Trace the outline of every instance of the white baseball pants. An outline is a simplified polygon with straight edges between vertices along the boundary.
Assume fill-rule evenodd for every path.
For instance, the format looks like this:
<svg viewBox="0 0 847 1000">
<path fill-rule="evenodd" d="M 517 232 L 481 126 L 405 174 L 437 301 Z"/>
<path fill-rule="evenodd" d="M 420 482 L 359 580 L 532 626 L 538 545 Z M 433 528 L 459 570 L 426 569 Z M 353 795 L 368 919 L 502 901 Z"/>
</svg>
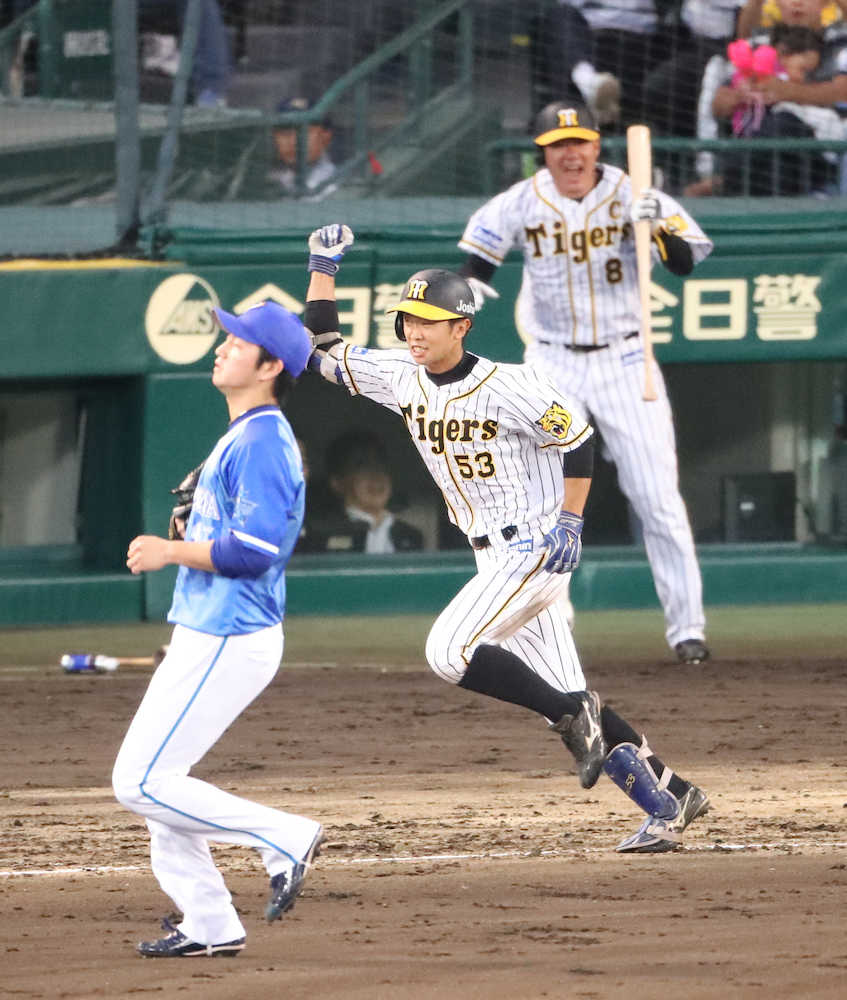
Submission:
<svg viewBox="0 0 847 1000">
<path fill-rule="evenodd" d="M 190 770 L 274 677 L 282 657 L 283 637 L 281 624 L 245 635 L 218 637 L 176 625 L 166 656 L 153 676 L 120 749 L 111 778 L 117 799 L 127 808 L 145 817 L 150 831 L 152 869 L 161 886 L 185 917 L 179 928 L 191 941 L 214 945 L 246 936 L 244 929 L 209 849 L 209 841 L 239 844 L 257 849 L 270 876 L 289 869 L 306 854 L 320 826 L 316 821 L 251 802 L 188 775 Z"/>
<path fill-rule="evenodd" d="M 541 529 L 529 532 L 522 529 L 511 543 L 493 534 L 490 547 L 474 552 L 478 572 L 457 594 L 434 622 L 426 644 L 426 658 L 432 670 L 448 682 L 459 683 L 476 648 L 480 644 L 500 645 L 521 658 L 532 670 L 553 687 L 564 692 L 585 690 L 586 684 L 575 646 L 558 598 L 567 585 L 569 574 L 551 574 L 542 568 L 549 554 L 543 546 Z"/>
<path fill-rule="evenodd" d="M 644 356 L 640 339 L 617 340 L 602 350 L 585 353 L 535 343 L 526 350 L 526 361 L 543 369 L 570 402 L 581 403 L 600 432 L 617 469 L 619 484 L 641 522 L 646 552 L 666 623 L 666 639 L 671 648 L 686 638 L 704 639 L 705 620 L 700 572 L 686 507 L 679 491 L 677 457 L 672 413 L 660 367 L 655 363 L 653 371 L 658 400 L 647 402 L 642 397 L 644 378 Z"/>
</svg>

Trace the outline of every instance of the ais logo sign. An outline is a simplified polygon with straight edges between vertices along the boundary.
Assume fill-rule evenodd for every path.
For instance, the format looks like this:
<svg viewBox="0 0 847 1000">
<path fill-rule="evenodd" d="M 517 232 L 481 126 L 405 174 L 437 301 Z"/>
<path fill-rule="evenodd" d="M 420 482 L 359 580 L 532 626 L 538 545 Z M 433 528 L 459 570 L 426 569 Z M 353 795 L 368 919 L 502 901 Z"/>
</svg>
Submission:
<svg viewBox="0 0 847 1000">
<path fill-rule="evenodd" d="M 213 347 L 219 331 L 212 310 L 220 304 L 213 288 L 203 279 L 192 274 L 178 274 L 166 278 L 155 290 L 150 299 L 145 314 L 145 331 L 152 348 L 163 360 L 176 364 L 190 364 L 199 360 Z"/>
</svg>

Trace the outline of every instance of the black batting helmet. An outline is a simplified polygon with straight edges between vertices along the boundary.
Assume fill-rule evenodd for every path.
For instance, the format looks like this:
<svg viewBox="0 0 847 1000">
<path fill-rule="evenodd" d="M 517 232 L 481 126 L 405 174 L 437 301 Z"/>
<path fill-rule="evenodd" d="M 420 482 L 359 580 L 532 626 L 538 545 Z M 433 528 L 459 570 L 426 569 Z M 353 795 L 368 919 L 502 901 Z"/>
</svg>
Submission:
<svg viewBox="0 0 847 1000">
<path fill-rule="evenodd" d="M 574 138 L 586 140 L 598 139 L 600 135 L 593 115 L 585 105 L 559 101 L 548 104 L 540 111 L 535 119 L 533 132 L 535 144 L 542 147 L 566 138 Z"/>
<path fill-rule="evenodd" d="M 426 269 L 415 273 L 407 281 L 404 287 L 401 302 L 387 309 L 387 313 L 396 312 L 395 333 L 400 341 L 406 341 L 403 325 L 403 313 L 410 314 L 426 319 L 437 320 L 466 318 L 472 322 L 476 311 L 474 295 L 466 280 L 456 273 L 442 269 Z"/>
</svg>

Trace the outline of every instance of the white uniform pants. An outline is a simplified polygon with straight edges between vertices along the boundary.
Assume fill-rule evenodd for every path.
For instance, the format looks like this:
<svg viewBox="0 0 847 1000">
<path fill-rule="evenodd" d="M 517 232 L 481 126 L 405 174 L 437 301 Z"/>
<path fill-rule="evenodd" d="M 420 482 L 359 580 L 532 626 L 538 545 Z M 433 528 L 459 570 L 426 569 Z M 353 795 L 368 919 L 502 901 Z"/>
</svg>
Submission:
<svg viewBox="0 0 847 1000">
<path fill-rule="evenodd" d="M 448 682 L 459 683 L 476 648 L 480 644 L 500 645 L 517 655 L 537 674 L 553 687 L 564 692 L 585 690 L 586 684 L 575 646 L 559 598 L 569 579 L 569 574 L 551 574 L 542 568 L 550 553 L 543 547 L 540 530 L 530 533 L 522 531 L 509 543 L 494 533 L 490 547 L 475 551 L 477 573 L 457 594 L 435 621 L 426 643 L 426 658 L 432 670 Z M 523 548 L 517 547 L 522 538 Z"/>
<path fill-rule="evenodd" d="M 686 507 L 679 491 L 677 458 L 672 414 L 660 368 L 656 363 L 653 371 L 658 400 L 647 402 L 643 400 L 643 349 L 638 338 L 618 340 L 605 349 L 586 353 L 537 344 L 528 347 L 525 361 L 539 367 L 558 386 L 569 402 L 580 404 L 589 412 L 592 423 L 598 428 L 616 466 L 620 486 L 642 524 L 646 552 L 666 622 L 666 637 L 671 648 L 683 639 L 704 637 L 705 622 L 700 572 Z"/>
<path fill-rule="evenodd" d="M 281 624 L 246 635 L 217 637 L 176 625 L 166 656 L 154 674 L 122 744 L 112 773 L 116 798 L 129 809 L 146 817 L 151 839 L 151 865 L 161 887 L 185 916 L 178 928 L 191 940 L 205 944 L 223 943 L 245 936 L 245 931 L 209 849 L 209 840 L 251 846 L 259 851 L 269 875 L 288 870 L 305 855 L 320 826 L 316 821 L 250 802 L 187 774 L 275 675 L 282 656 L 283 638 Z"/>
</svg>

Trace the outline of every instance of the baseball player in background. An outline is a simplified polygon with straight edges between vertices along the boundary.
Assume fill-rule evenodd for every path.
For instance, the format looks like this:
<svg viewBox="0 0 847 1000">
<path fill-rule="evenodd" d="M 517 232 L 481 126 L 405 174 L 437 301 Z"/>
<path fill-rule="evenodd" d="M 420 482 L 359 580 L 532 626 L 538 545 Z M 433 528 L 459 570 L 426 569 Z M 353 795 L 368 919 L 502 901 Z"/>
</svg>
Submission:
<svg viewBox="0 0 847 1000">
<path fill-rule="evenodd" d="M 248 801 L 188 775 L 190 770 L 276 675 L 283 649 L 282 621 L 285 609 L 285 567 L 300 531 L 305 503 L 301 459 L 291 427 L 279 409 L 312 350 L 311 340 L 298 317 L 269 301 L 237 317 L 216 309 L 217 318 L 227 335 L 216 352 L 212 381 L 227 400 L 230 424 L 203 465 L 183 540 L 141 535 L 130 543 L 126 563 L 133 574 L 156 571 L 171 563 L 180 566 L 168 619 L 175 625 L 167 653 L 153 677 L 122 744 L 113 771 L 113 788 L 120 803 L 146 818 L 150 833 L 152 870 L 184 917 L 178 927 L 163 921 L 167 936 L 137 945 L 142 957 L 236 956 L 245 945 L 245 931 L 208 847 L 209 840 L 256 847 L 270 876 L 270 895 L 265 914 L 270 922 L 292 907 L 323 836 L 319 822 Z"/>
<path fill-rule="evenodd" d="M 329 380 L 385 406 L 401 416 L 418 452 L 443 495 L 450 520 L 465 533 L 474 552 L 477 572 L 438 616 L 426 642 L 426 659 L 437 676 L 461 687 L 527 708 L 545 717 L 575 757 L 582 787 L 591 788 L 604 770 L 648 815 L 640 830 L 616 847 L 621 852 L 660 852 L 676 849 L 686 826 L 710 807 L 706 793 L 666 768 L 632 727 L 588 689 L 559 597 L 580 558 L 583 507 L 589 491 L 593 464 L 592 428 L 562 392 L 529 366 L 497 364 L 467 351 L 463 343 L 476 314 L 472 289 L 460 275 L 437 269 L 421 270 L 408 279 L 400 302 L 387 311 L 396 312 L 395 331 L 406 350 L 373 350 L 345 345 L 339 335 L 334 283 L 339 261 L 354 239 L 349 227 L 332 224 L 314 232 L 309 239 L 309 285 L 305 318 L 317 346 L 308 364 Z"/>
<path fill-rule="evenodd" d="M 535 174 L 494 197 L 471 216 L 458 246 L 469 254 L 461 270 L 474 291 L 477 306 L 497 294 L 488 283 L 513 246 L 523 253 L 523 279 L 516 307 L 516 324 L 526 344 L 525 362 L 548 374 L 565 397 L 587 410 L 617 468 L 620 486 L 639 519 L 657 593 L 665 613 L 667 641 L 682 663 L 700 663 L 708 658 L 700 573 L 687 512 L 679 490 L 673 419 L 660 369 L 653 364 L 658 400 L 643 401 L 644 358 L 639 336 L 640 314 L 633 221 L 647 219 L 653 223 L 653 257 L 676 275 L 685 275 L 712 250 L 712 243 L 685 210 L 666 194 L 650 189 L 634 202 L 629 178 L 621 169 L 598 162 L 601 138 L 589 111 L 581 106 L 554 102 L 540 111 L 535 124 L 535 143 L 545 162 Z"/>
</svg>

